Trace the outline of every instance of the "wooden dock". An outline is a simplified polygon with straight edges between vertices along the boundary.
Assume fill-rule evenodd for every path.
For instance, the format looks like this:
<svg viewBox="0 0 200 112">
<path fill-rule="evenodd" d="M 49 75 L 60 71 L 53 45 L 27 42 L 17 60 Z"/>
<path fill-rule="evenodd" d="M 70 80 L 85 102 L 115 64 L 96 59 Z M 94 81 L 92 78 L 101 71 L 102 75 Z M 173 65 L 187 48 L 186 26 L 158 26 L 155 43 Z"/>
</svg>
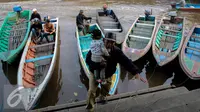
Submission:
<svg viewBox="0 0 200 112">
<path fill-rule="evenodd" d="M 113 96 L 107 97 L 107 103 L 105 104 L 100 104 L 98 99 L 96 100 L 97 104 L 95 106 L 95 112 L 155 112 L 153 111 L 160 112 L 168 112 L 166 111 L 175 112 L 195 112 L 199 111 L 200 107 L 199 108 L 200 100 L 200 89 L 191 91 L 189 91 L 184 87 L 174 88 L 173 86 L 167 85 L 163 85 L 165 86 L 162 86 L 146 89 L 133 92 L 125 93 Z M 67 112 L 88 112 L 85 108 L 86 104 L 86 101 L 82 101 L 74 103 L 73 103 L 54 106 L 50 106 L 45 108 L 42 108 L 37 110 L 33 110 L 33 112 L 37 111 L 38 112 L 44 112 L 42 111 L 48 112 L 52 111 Z"/>
</svg>

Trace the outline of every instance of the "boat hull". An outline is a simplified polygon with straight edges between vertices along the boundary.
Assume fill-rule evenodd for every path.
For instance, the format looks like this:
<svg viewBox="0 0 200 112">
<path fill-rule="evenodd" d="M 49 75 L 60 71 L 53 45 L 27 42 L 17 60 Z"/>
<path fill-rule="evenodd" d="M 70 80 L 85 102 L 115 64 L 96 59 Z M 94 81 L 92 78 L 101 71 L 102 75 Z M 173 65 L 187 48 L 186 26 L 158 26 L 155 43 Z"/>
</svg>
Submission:
<svg viewBox="0 0 200 112">
<path fill-rule="evenodd" d="M 156 24 L 157 24 L 155 16 L 151 16 L 152 21 L 143 21 L 144 17 L 145 16 L 139 16 L 132 25 L 130 29 L 129 29 L 127 34 L 125 38 L 125 40 L 122 45 L 122 49 L 125 55 L 131 59 L 133 61 L 135 61 L 139 59 L 145 55 L 149 50 L 151 47 L 154 36 L 154 35 L 156 28 Z M 145 26 L 142 26 L 138 27 L 140 26 L 136 24 L 147 25 L 146 29 Z M 146 23 L 147 24 L 142 24 L 142 23 Z"/>
<path fill-rule="evenodd" d="M 104 34 L 107 32 L 112 32 L 116 34 L 116 43 L 118 44 L 122 44 L 122 43 L 124 40 L 124 33 L 123 28 L 118 18 L 114 12 L 113 10 L 108 10 L 109 13 L 108 16 L 105 16 L 103 10 L 99 9 L 97 11 L 97 17 L 96 15 L 98 25 L 99 25 Z"/>
<path fill-rule="evenodd" d="M 194 25 L 193 27 L 186 38 L 184 43 L 180 54 L 179 55 L 179 62 L 181 66 L 181 67 L 188 77 L 192 78 L 190 79 L 199 80 L 200 78 L 200 25 Z"/>
<path fill-rule="evenodd" d="M 80 36 L 78 30 L 76 26 L 76 31 L 77 43 L 79 56 L 81 65 L 82 65 L 84 71 L 88 78 L 90 78 L 90 74 L 91 75 L 88 67 L 85 61 L 87 53 L 88 53 L 90 46 L 91 41 L 92 39 L 90 33 L 88 36 L 88 34 L 85 36 Z M 119 80 L 120 74 L 120 69 L 118 64 L 116 68 L 117 68 L 117 69 L 115 73 L 114 75 L 113 73 L 112 79 L 111 77 L 112 81 L 111 87 L 109 93 L 111 95 L 115 94 L 115 90 L 116 91 Z M 94 25 L 90 25 L 90 31 L 94 29 L 94 28 L 98 28 L 100 30 L 99 26 L 96 24 L 92 24 Z M 103 38 L 104 36 L 102 32 Z M 100 88 L 100 85 L 99 86 Z"/>
<path fill-rule="evenodd" d="M 176 24 L 170 22 L 169 18 L 165 17 L 163 17 L 156 31 L 152 46 L 152 50 L 154 57 L 156 61 L 159 66 L 163 66 L 167 64 L 176 58 L 179 53 L 180 53 L 184 40 L 184 26 L 185 18 L 179 17 L 176 18 Z"/>
<path fill-rule="evenodd" d="M 200 4 L 186 4 L 185 7 L 179 7 L 181 6 L 177 4 L 176 7 L 176 9 L 182 11 L 195 12 L 200 12 Z"/>
<path fill-rule="evenodd" d="M 18 69 L 18 75 L 17 80 L 18 86 L 23 88 L 24 89 L 20 90 L 20 94 L 23 96 L 22 101 L 24 105 L 26 111 L 27 111 L 34 108 L 36 106 L 35 105 L 43 92 L 51 77 L 54 71 L 55 66 L 56 64 L 56 60 L 58 53 L 58 41 L 59 43 L 58 37 L 59 25 L 58 27 L 59 19 L 57 18 L 53 19 L 51 19 L 51 21 L 54 25 L 56 28 L 56 32 L 55 41 L 50 43 L 34 44 L 33 38 L 32 37 L 32 33 L 30 33 L 30 35 L 25 47 L 20 61 L 20 65 Z M 34 76 L 36 81 L 35 86 L 32 81 L 31 83 L 30 76 Z M 43 53 L 39 53 L 42 49 L 43 51 Z M 33 51 L 38 51 L 38 53 L 37 52 L 33 53 Z M 46 69 L 42 71 L 39 71 L 43 69 Z M 41 47 L 46 47 L 45 49 Z M 47 48 L 48 48 L 48 50 L 44 50 Z M 26 78 L 27 75 L 29 78 Z M 36 77 L 39 76 L 40 76 L 40 78 Z"/>
<path fill-rule="evenodd" d="M 21 22 L 18 24 L 16 24 L 16 13 L 14 12 L 9 12 L 4 21 L 1 28 L 0 32 L 3 36 L 1 41 L 2 41 L 0 45 L 2 49 L 0 51 L 0 58 L 1 60 L 10 64 L 13 63 L 19 54 L 23 49 L 27 42 L 30 29 L 30 24 L 31 24 L 29 20 L 30 20 L 31 15 L 31 11 L 27 10 L 21 12 Z M 20 35 L 17 33 L 22 32 Z M 22 28 L 23 27 L 25 28 Z"/>
</svg>

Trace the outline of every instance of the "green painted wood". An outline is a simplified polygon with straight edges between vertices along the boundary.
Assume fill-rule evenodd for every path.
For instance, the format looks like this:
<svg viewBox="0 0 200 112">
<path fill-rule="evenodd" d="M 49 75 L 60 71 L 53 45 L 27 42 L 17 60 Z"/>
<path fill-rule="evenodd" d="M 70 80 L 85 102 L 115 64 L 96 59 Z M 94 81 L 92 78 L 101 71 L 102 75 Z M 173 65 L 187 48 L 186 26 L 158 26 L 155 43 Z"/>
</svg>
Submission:
<svg viewBox="0 0 200 112">
<path fill-rule="evenodd" d="M 16 12 L 9 12 L 5 18 L 4 19 L 2 26 L 0 30 L 0 58 L 1 60 L 9 63 L 10 64 L 12 63 L 24 47 L 28 39 L 28 35 L 30 30 L 30 24 L 31 24 L 29 20 L 30 20 L 31 15 L 31 11 L 29 10 L 23 10 L 20 15 L 20 19 L 19 23 L 17 23 L 16 18 Z M 11 48 L 9 47 L 12 46 L 14 45 L 12 44 L 16 44 L 15 47 Z M 23 27 L 24 27 L 24 29 L 20 29 Z M 18 39 L 18 38 L 22 38 L 23 39 Z M 19 41 L 19 40 L 23 40 L 24 41 Z"/>
<path fill-rule="evenodd" d="M 194 64 L 194 62 L 187 57 L 184 58 L 185 64 L 190 71 L 192 71 Z"/>
<path fill-rule="evenodd" d="M 198 74 L 200 74 L 200 68 L 199 66 Z"/>
</svg>

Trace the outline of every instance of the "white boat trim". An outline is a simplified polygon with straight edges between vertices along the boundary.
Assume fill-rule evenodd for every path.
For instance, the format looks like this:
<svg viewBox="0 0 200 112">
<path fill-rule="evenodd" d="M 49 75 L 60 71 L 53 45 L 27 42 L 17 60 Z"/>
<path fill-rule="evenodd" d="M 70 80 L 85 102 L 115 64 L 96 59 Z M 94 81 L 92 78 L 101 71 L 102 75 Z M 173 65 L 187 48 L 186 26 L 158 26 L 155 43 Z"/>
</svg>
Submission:
<svg viewBox="0 0 200 112">
<path fill-rule="evenodd" d="M 150 40 L 152 38 L 148 37 L 144 37 L 135 35 L 129 35 L 129 37 L 133 38 L 137 38 Z"/>
<path fill-rule="evenodd" d="M 104 31 L 107 31 L 116 32 L 114 31 L 118 32 L 123 30 L 121 29 L 104 29 Z"/>
<path fill-rule="evenodd" d="M 23 98 L 22 96 L 22 101 L 24 105 L 26 111 L 27 111 L 33 108 L 43 92 L 51 77 L 55 67 L 57 55 L 58 53 L 58 35 L 59 31 L 58 33 L 59 25 L 58 27 L 59 19 L 60 18 L 57 18 L 53 19 L 50 20 L 58 20 L 52 24 L 56 24 L 56 34 L 55 41 L 54 54 L 53 52 L 54 56 L 53 55 L 52 60 L 48 71 L 46 75 L 46 76 L 41 84 L 34 88 L 24 88 L 23 85 L 23 79 L 22 81 L 23 75 L 23 71 L 25 60 L 26 55 L 29 48 L 29 45 L 31 41 L 31 37 L 32 33 L 30 33 L 30 35 L 25 47 L 20 61 L 20 65 L 18 69 L 18 72 L 17 83 L 19 87 L 23 87 L 23 89 L 18 93 L 22 94 Z M 29 101 L 29 94 L 30 96 L 32 92 L 33 94 L 35 91 L 34 97 L 33 99 Z M 28 94 L 27 96 L 23 94 Z"/>
</svg>

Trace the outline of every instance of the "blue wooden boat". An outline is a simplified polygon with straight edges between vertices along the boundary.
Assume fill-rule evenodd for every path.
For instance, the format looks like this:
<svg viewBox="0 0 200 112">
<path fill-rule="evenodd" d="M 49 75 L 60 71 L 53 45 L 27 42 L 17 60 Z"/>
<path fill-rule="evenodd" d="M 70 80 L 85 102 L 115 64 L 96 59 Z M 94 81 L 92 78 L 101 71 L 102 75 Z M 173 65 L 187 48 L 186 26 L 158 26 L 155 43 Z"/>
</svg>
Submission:
<svg viewBox="0 0 200 112">
<path fill-rule="evenodd" d="M 175 22 L 173 23 L 170 22 L 170 18 L 168 17 L 163 17 L 161 20 L 161 21 L 154 36 L 155 36 L 153 41 L 152 48 L 153 54 L 157 63 L 159 66 L 163 66 L 167 64 L 176 58 L 176 56 L 180 53 L 184 40 L 184 33 L 185 19 L 182 17 L 177 17 L 175 18 Z"/>
<path fill-rule="evenodd" d="M 85 36 L 81 36 L 79 31 L 78 30 L 77 26 L 76 29 L 76 34 L 77 40 L 78 50 L 80 61 L 84 71 L 88 78 L 89 78 L 90 74 L 90 72 L 88 66 L 85 61 L 86 57 L 87 54 L 90 49 L 90 45 L 92 40 L 92 35 L 90 34 L 86 34 Z M 117 67 L 115 74 L 112 77 L 112 82 L 111 87 L 109 93 L 111 95 L 115 94 L 115 90 L 116 91 L 119 80 L 120 74 L 120 69 L 118 64 Z M 98 29 L 100 30 L 100 28 L 97 24 L 93 24 L 89 26 L 91 27 L 89 29 L 91 33 L 93 31 L 91 30 Z M 103 38 L 104 36 L 102 32 Z"/>
<path fill-rule="evenodd" d="M 181 53 L 179 55 L 179 62 L 183 70 L 191 79 L 198 80 L 200 79 L 200 25 L 194 25 L 184 42 Z"/>
<path fill-rule="evenodd" d="M 176 9 L 178 10 L 185 11 L 196 12 L 200 12 L 200 4 L 187 4 L 183 7 L 180 6 L 180 4 L 176 4 Z"/>
</svg>

